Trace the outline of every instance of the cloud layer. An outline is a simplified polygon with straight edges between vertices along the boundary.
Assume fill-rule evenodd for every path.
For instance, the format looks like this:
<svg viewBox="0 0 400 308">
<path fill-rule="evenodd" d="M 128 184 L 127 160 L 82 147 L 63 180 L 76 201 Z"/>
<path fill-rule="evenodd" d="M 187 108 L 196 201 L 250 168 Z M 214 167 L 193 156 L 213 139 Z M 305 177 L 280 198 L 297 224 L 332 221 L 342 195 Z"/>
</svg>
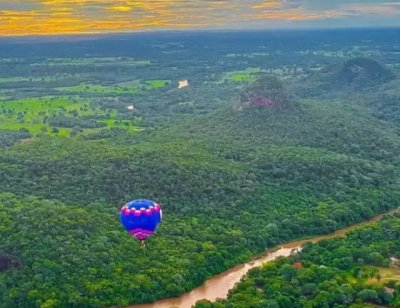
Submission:
<svg viewBox="0 0 400 308">
<path fill-rule="evenodd" d="M 339 0 L 332 1 L 316 0 L 148 0 L 142 1 L 120 0 L 0 0 L 0 36 L 11 35 L 90 33 L 135 31 L 140 30 L 215 28 L 248 28 L 271 27 L 317 26 L 371 25 L 400 25 L 400 1 L 365 1 Z"/>
</svg>

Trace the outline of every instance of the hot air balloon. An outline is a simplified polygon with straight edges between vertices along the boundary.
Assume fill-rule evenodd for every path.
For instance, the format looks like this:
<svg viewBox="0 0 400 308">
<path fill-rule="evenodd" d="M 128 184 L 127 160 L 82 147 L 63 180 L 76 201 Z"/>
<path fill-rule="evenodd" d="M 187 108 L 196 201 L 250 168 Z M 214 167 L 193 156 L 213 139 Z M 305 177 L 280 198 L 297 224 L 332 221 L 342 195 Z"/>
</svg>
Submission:
<svg viewBox="0 0 400 308">
<path fill-rule="evenodd" d="M 129 202 L 121 208 L 120 213 L 120 219 L 121 223 L 128 232 L 137 239 L 141 242 L 142 247 L 144 247 L 144 241 L 148 239 L 155 231 L 162 219 L 162 211 L 160 205 L 151 200 L 144 199 L 140 199 Z"/>
</svg>

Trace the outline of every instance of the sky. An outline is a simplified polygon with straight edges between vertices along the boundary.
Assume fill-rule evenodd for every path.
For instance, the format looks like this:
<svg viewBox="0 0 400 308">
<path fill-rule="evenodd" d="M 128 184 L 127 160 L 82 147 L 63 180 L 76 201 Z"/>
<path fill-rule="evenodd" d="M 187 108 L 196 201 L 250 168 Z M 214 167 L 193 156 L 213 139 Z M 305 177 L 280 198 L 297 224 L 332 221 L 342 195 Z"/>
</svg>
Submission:
<svg viewBox="0 0 400 308">
<path fill-rule="evenodd" d="M 141 1 L 119 0 L 0 0 L 0 36 L 74 34 L 165 30 L 214 29 L 254 29 L 277 28 L 300 28 L 355 27 L 360 26 L 365 27 L 400 26 L 400 1 L 340 0 L 153 0 Z"/>
</svg>

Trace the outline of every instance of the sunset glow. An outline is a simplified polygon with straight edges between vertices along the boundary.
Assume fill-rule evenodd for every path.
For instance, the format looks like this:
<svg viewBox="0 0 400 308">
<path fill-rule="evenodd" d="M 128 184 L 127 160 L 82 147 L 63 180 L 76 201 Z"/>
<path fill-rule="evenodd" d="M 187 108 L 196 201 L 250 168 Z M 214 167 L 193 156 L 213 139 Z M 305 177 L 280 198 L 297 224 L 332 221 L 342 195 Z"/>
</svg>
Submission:
<svg viewBox="0 0 400 308">
<path fill-rule="evenodd" d="M 236 28 L 274 27 L 319 26 L 351 25 L 356 19 L 362 26 L 375 25 L 398 25 L 400 18 L 400 2 L 370 1 L 358 1 L 342 0 L 327 4 L 328 1 L 302 0 L 256 0 L 165 0 L 143 1 L 85 0 L 0 0 L 0 36 L 67 34 L 112 32 L 125 32 L 142 30 Z"/>
</svg>

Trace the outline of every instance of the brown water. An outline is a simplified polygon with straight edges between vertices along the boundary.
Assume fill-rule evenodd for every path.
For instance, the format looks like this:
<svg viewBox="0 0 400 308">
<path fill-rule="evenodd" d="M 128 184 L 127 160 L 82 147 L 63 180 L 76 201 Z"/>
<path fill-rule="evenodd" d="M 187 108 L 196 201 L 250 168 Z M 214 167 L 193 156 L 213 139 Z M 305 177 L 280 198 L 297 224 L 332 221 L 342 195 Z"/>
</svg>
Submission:
<svg viewBox="0 0 400 308">
<path fill-rule="evenodd" d="M 240 281 L 242 277 L 246 275 L 250 269 L 260 266 L 264 263 L 274 260 L 279 257 L 287 257 L 294 251 L 299 251 L 304 243 L 309 242 L 313 242 L 314 243 L 326 239 L 339 237 L 344 235 L 357 227 L 363 226 L 382 219 L 383 215 L 379 215 L 369 220 L 353 225 L 330 234 L 296 241 L 289 242 L 280 246 L 266 250 L 263 254 L 244 264 L 238 265 L 220 274 L 213 277 L 197 288 L 179 297 L 161 300 L 152 304 L 136 305 L 130 306 L 127 308 L 169 308 L 173 307 L 186 308 L 190 308 L 198 301 L 202 299 L 213 301 L 219 298 L 226 298 L 229 290 L 230 290 Z M 385 214 L 395 213 L 399 211 L 399 209 L 391 211 Z"/>
</svg>

